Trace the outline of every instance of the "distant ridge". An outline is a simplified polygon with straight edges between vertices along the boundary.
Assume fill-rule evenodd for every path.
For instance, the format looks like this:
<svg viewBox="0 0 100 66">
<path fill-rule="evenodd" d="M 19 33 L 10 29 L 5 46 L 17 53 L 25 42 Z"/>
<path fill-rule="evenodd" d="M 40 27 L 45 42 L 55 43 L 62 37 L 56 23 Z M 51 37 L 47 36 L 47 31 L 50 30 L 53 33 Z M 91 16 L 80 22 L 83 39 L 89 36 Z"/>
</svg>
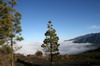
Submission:
<svg viewBox="0 0 100 66">
<path fill-rule="evenodd" d="M 74 38 L 75 39 L 71 39 L 68 41 L 73 41 L 75 43 L 86 43 L 99 44 L 100 46 L 100 33 L 90 33 L 92 34 L 88 34 Z"/>
</svg>

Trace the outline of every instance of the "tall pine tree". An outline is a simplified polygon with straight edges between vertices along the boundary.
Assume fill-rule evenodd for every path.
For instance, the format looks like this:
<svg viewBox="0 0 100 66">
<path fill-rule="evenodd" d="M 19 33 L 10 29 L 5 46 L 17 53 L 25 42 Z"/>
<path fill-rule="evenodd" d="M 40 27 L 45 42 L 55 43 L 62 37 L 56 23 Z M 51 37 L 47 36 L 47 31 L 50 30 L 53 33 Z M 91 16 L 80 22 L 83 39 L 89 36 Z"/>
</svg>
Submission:
<svg viewBox="0 0 100 66">
<path fill-rule="evenodd" d="M 7 35 L 9 32 L 8 28 L 9 29 L 7 26 L 9 25 L 6 25 L 8 21 L 7 22 L 8 18 L 5 17 L 8 17 L 8 7 L 10 9 L 7 5 L 7 3 L 2 0 L 0 0 L 0 45 L 3 45 L 7 40 Z"/>
<path fill-rule="evenodd" d="M 15 41 L 20 41 L 24 39 L 21 37 L 20 38 L 21 33 L 20 33 L 22 30 L 20 25 L 21 15 L 18 11 L 17 13 L 17 10 L 13 7 L 17 5 L 16 0 L 12 0 L 8 2 L 10 3 L 9 4 L 11 8 L 12 8 L 10 12 L 11 16 L 11 21 L 12 23 L 10 35 L 9 37 L 10 37 L 11 48 L 13 49 L 13 44 L 17 42 Z M 13 59 L 13 51 L 11 54 L 12 57 L 12 61 Z M 12 66 L 13 66 L 13 61 L 12 62 Z"/>
<path fill-rule="evenodd" d="M 6 2 L 2 0 L 0 0 L 0 44 L 4 45 L 5 44 L 11 44 L 11 48 L 13 49 L 13 44 L 16 44 L 16 41 L 20 41 L 24 39 L 21 37 L 20 38 L 21 34 L 20 32 L 22 31 L 20 24 L 21 16 L 21 14 L 13 7 L 17 5 L 16 0 L 10 0 Z M 13 59 L 13 50 L 11 53 L 12 61 Z M 13 60 L 12 62 L 12 66 L 13 66 Z"/>
<path fill-rule="evenodd" d="M 41 46 L 43 49 L 44 47 L 44 52 L 49 54 L 50 56 L 50 61 L 52 64 L 53 54 L 59 54 L 59 49 L 58 48 L 60 44 L 58 44 L 59 37 L 57 36 L 56 31 L 57 30 L 53 29 L 53 25 L 51 23 L 53 22 L 49 21 L 47 22 L 49 23 L 47 29 L 48 27 L 48 29 L 45 34 L 46 37 L 43 42 L 44 42 Z"/>
</svg>

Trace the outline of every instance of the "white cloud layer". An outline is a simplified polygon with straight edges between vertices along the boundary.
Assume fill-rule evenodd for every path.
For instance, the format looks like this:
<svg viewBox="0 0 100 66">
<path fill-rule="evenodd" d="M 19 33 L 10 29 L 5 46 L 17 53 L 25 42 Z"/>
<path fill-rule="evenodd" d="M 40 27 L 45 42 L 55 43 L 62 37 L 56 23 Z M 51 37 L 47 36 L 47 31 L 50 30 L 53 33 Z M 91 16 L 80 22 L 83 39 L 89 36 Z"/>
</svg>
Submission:
<svg viewBox="0 0 100 66">
<path fill-rule="evenodd" d="M 60 53 L 63 54 L 69 54 L 69 55 L 81 53 L 86 51 L 95 49 L 98 48 L 89 43 L 74 43 L 71 41 L 67 41 L 65 42 L 61 42 L 60 45 L 61 43 L 60 49 Z"/>
<path fill-rule="evenodd" d="M 100 29 L 100 26 L 94 25 L 92 26 L 90 26 L 89 29 Z"/>
<path fill-rule="evenodd" d="M 72 41 L 67 41 L 65 42 L 61 41 L 59 42 L 60 44 L 59 50 L 61 54 L 75 54 L 84 52 L 90 50 L 96 49 L 97 48 L 91 45 L 93 44 L 87 43 L 79 43 L 81 44 L 77 43 L 73 43 Z M 43 43 L 34 42 L 36 43 L 32 43 L 20 44 L 16 44 L 16 46 L 21 46 L 23 47 L 14 53 L 18 53 L 26 55 L 31 54 L 35 54 L 37 50 L 41 50 L 42 52 L 41 44 Z"/>
</svg>

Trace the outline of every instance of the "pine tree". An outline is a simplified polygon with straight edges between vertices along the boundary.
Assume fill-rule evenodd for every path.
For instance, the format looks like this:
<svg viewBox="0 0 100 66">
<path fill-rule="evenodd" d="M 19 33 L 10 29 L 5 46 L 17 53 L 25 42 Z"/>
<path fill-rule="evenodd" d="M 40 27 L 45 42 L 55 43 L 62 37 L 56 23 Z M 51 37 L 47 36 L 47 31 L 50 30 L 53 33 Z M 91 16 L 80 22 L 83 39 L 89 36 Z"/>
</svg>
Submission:
<svg viewBox="0 0 100 66">
<path fill-rule="evenodd" d="M 12 48 L 9 45 L 7 45 L 10 39 L 9 39 L 9 35 L 11 31 L 10 31 L 10 28 L 9 28 L 11 26 L 10 10 L 12 9 L 9 6 L 7 6 L 7 2 L 3 1 L 3 0 L 0 0 L 0 55 L 2 55 L 2 58 L 1 59 L 2 59 L 2 61 L 0 61 L 0 63 L 2 63 L 2 64 L 0 64 L 1 65 L 5 64 L 5 62 L 9 62 L 12 59 L 9 57 L 9 53 L 11 53 L 12 52 Z M 6 55 L 6 57 L 4 55 Z M 9 59 L 7 57 L 9 57 Z M 5 61 L 6 59 L 7 61 Z M 8 59 L 8 60 L 7 59 Z M 3 61 L 3 62 L 2 62 Z"/>
<path fill-rule="evenodd" d="M 6 37 L 7 33 L 5 31 L 9 32 L 8 31 L 7 29 L 9 28 L 6 29 L 6 24 L 5 26 L 6 22 L 7 19 L 5 18 L 7 14 L 7 9 L 6 11 L 7 7 L 7 3 L 2 0 L 0 0 L 0 45 L 3 45 L 6 41 Z"/>
<path fill-rule="evenodd" d="M 16 41 L 20 41 L 24 39 L 21 37 L 20 38 L 21 33 L 20 33 L 22 30 L 20 25 L 21 15 L 18 11 L 17 13 L 17 10 L 13 7 L 17 5 L 16 0 L 11 0 L 8 2 L 9 1 L 6 2 L 2 0 L 0 0 L 0 43 L 1 45 L 6 44 L 11 44 L 11 48 L 13 49 L 13 44 L 16 44 Z M 12 61 L 13 59 L 13 50 L 11 53 Z M 12 66 L 13 66 L 13 60 L 12 62 Z"/>
<path fill-rule="evenodd" d="M 11 40 L 11 47 L 13 50 L 13 44 L 17 42 L 14 41 L 20 41 L 24 39 L 21 37 L 20 38 L 21 33 L 19 32 L 23 31 L 21 29 L 20 23 L 21 15 L 18 11 L 17 13 L 16 9 L 13 7 L 17 5 L 16 0 L 11 0 L 10 2 L 9 0 L 10 7 L 13 9 L 10 11 L 11 15 L 11 20 L 12 24 L 11 31 L 11 35 L 9 36 Z M 13 59 L 13 51 L 11 54 L 12 57 L 12 61 Z M 13 66 L 13 61 L 12 62 L 12 66 Z"/>
<path fill-rule="evenodd" d="M 45 42 L 40 46 L 43 48 L 44 48 L 45 53 L 49 53 L 51 58 L 50 61 L 52 63 L 53 54 L 59 54 L 59 49 L 58 48 L 60 44 L 58 44 L 59 37 L 57 36 L 56 31 L 57 30 L 53 29 L 53 25 L 51 23 L 53 22 L 49 21 L 47 22 L 49 23 L 47 29 L 48 27 L 48 29 L 45 34 L 46 37 L 43 42 Z"/>
</svg>

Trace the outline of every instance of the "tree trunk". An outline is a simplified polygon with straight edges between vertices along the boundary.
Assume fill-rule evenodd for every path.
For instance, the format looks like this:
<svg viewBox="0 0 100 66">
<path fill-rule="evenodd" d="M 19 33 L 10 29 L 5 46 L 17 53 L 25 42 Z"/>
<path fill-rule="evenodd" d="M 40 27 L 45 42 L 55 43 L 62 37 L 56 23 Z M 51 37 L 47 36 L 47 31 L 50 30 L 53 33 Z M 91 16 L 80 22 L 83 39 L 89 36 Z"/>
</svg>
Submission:
<svg viewBox="0 0 100 66">
<path fill-rule="evenodd" d="M 11 36 L 11 46 L 12 50 L 11 55 L 11 66 L 14 66 L 13 61 L 13 38 Z"/>
<path fill-rule="evenodd" d="M 50 59 L 50 66 L 52 66 L 52 42 L 50 42 L 50 49 L 51 47 L 50 56 L 51 56 Z M 51 39 L 52 39 L 51 35 L 50 38 Z"/>
</svg>

